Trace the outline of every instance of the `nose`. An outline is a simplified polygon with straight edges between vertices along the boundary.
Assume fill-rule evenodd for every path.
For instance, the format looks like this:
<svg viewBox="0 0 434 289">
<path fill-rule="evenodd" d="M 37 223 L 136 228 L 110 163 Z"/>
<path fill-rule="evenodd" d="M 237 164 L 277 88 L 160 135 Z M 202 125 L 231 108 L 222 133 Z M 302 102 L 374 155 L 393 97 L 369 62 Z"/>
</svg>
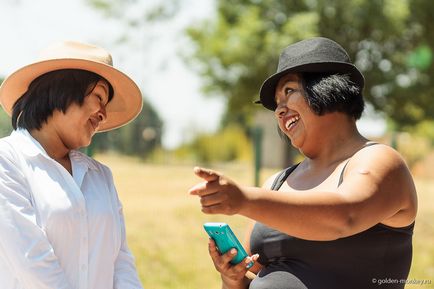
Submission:
<svg viewBox="0 0 434 289">
<path fill-rule="evenodd" d="M 286 106 L 282 105 L 278 106 L 277 107 L 275 110 L 275 115 L 277 118 L 281 118 L 285 116 L 288 111 L 288 108 Z"/>
</svg>

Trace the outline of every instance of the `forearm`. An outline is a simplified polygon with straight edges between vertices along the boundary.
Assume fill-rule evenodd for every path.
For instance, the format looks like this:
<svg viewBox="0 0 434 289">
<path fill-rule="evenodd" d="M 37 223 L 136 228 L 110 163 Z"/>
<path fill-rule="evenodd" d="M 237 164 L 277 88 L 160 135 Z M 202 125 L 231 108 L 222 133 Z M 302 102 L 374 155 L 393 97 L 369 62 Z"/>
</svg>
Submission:
<svg viewBox="0 0 434 289">
<path fill-rule="evenodd" d="M 240 214 L 265 224 L 289 235 L 301 238 L 315 240 L 332 240 L 341 237 L 347 230 L 351 223 L 351 205 L 342 196 L 335 192 L 311 192 L 307 191 L 299 192 L 281 192 L 252 187 L 244 187 L 242 188 L 247 198 L 240 210 Z"/>
</svg>

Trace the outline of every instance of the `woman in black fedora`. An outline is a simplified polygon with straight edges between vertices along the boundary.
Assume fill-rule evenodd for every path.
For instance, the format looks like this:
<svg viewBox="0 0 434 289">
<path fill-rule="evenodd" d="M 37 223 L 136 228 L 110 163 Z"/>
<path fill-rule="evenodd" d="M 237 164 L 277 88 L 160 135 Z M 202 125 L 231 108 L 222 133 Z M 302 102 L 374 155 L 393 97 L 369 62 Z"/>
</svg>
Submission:
<svg viewBox="0 0 434 289">
<path fill-rule="evenodd" d="M 285 48 L 280 56 L 277 72 L 264 81 L 260 91 L 260 102 L 265 108 L 274 111 L 281 133 L 305 156 L 303 161 L 270 177 L 262 188 L 240 186 L 222 174 L 204 168 L 195 168 L 195 174 L 205 181 L 190 188 L 190 194 L 199 196 L 203 212 L 207 214 L 240 214 L 253 220 L 246 247 L 251 256 L 246 258 L 245 262 L 256 261 L 252 269 L 247 269 L 244 262 L 233 267 L 229 262 L 237 252 L 219 254 L 213 241 L 209 242 L 209 252 L 216 268 L 220 272 L 224 288 L 278 289 L 289 288 L 329 289 L 346 288 L 377 288 L 381 285 L 387 288 L 404 288 L 412 257 L 412 234 L 417 208 L 417 198 L 414 183 L 405 162 L 397 152 L 388 146 L 372 142 L 361 135 L 357 129 L 356 122 L 361 116 L 364 106 L 362 95 L 364 77 L 351 62 L 347 53 L 339 44 L 327 38 L 317 37 L 298 42 Z"/>
</svg>

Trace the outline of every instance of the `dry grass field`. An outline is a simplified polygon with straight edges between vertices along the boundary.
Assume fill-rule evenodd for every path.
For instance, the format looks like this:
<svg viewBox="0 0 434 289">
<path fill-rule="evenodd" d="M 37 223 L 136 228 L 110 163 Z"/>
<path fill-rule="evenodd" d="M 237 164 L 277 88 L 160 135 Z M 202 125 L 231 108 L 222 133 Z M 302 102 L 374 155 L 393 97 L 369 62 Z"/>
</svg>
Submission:
<svg viewBox="0 0 434 289">
<path fill-rule="evenodd" d="M 203 223 L 209 221 L 223 221 L 229 223 L 239 237 L 243 240 L 245 227 L 248 222 L 246 218 L 238 216 L 215 216 L 205 215 L 201 213 L 198 199 L 187 194 L 187 190 L 200 180 L 192 174 L 192 166 L 182 165 L 167 166 L 143 163 L 136 159 L 112 155 L 98 155 L 94 158 L 106 164 L 112 169 L 119 195 L 124 206 L 129 246 L 136 257 L 136 262 L 140 277 L 146 289 L 200 289 L 205 288 L 214 289 L 221 288 L 218 273 L 215 271 L 207 252 L 207 236 L 202 227 Z M 434 288 L 434 180 L 418 179 L 417 184 L 419 195 L 419 212 L 415 231 L 413 264 L 409 278 L 411 280 L 429 280 L 432 284 L 420 285 L 409 285 L 405 288 Z M 232 177 L 235 181 L 245 184 L 252 184 L 253 175 L 252 166 L 228 165 L 214 168 Z M 264 171 L 262 177 L 270 175 L 273 171 Z"/>
</svg>

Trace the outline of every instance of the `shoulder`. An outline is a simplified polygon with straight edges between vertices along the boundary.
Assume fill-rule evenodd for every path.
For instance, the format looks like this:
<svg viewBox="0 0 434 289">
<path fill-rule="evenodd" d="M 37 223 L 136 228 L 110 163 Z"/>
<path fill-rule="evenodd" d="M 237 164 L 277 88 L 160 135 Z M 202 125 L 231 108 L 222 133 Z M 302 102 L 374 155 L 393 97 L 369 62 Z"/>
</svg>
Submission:
<svg viewBox="0 0 434 289">
<path fill-rule="evenodd" d="M 22 169 L 20 165 L 20 157 L 18 156 L 19 150 L 15 149 L 18 144 L 14 143 L 12 138 L 9 135 L 8 137 L 0 138 L 0 179 L 8 178 L 9 180 L 14 179 L 23 179 L 24 175 Z"/>
<path fill-rule="evenodd" d="M 396 197 L 400 195 L 407 196 L 414 196 L 416 193 L 414 181 L 410 171 L 403 157 L 396 150 L 389 146 L 382 144 L 376 144 L 364 148 L 358 151 L 349 161 L 344 173 L 344 180 L 353 180 L 362 176 L 366 183 L 379 191 L 393 191 Z"/>
<path fill-rule="evenodd" d="M 371 216 L 381 211 L 383 213 L 388 212 L 389 216 L 383 216 L 381 223 L 394 227 L 402 227 L 408 225 L 413 222 L 417 212 L 417 196 L 416 189 L 412 175 L 403 157 L 394 149 L 389 146 L 381 144 L 377 144 L 362 148 L 349 161 L 344 173 L 344 177 L 340 190 L 353 198 L 371 202 L 372 206 L 378 209 L 375 211 L 370 211 Z"/>
<path fill-rule="evenodd" d="M 274 174 L 266 180 L 262 187 L 263 188 L 267 189 L 271 189 L 273 186 L 274 182 L 275 182 L 279 181 L 276 179 L 284 178 L 286 175 L 286 177 L 300 164 L 298 163 L 282 170 Z M 283 179 L 280 181 L 284 181 Z"/>
<path fill-rule="evenodd" d="M 378 143 L 363 148 L 356 153 L 350 160 L 348 164 L 348 169 L 355 167 L 363 166 L 369 168 L 374 168 L 386 172 L 390 172 L 398 170 L 403 170 L 408 171 L 408 167 L 404 159 L 398 151 L 387 145 Z"/>
<path fill-rule="evenodd" d="M 14 153 L 16 153 L 14 149 L 14 145 L 16 145 L 13 138 L 11 136 L 7 136 L 7 137 L 0 138 L 0 158 L 3 159 L 8 159 L 12 160 L 14 157 Z"/>
<path fill-rule="evenodd" d="M 279 171 L 268 178 L 267 179 L 262 186 L 262 188 L 269 189 L 271 189 L 272 185 L 275 180 L 282 172 L 283 171 Z"/>
</svg>

